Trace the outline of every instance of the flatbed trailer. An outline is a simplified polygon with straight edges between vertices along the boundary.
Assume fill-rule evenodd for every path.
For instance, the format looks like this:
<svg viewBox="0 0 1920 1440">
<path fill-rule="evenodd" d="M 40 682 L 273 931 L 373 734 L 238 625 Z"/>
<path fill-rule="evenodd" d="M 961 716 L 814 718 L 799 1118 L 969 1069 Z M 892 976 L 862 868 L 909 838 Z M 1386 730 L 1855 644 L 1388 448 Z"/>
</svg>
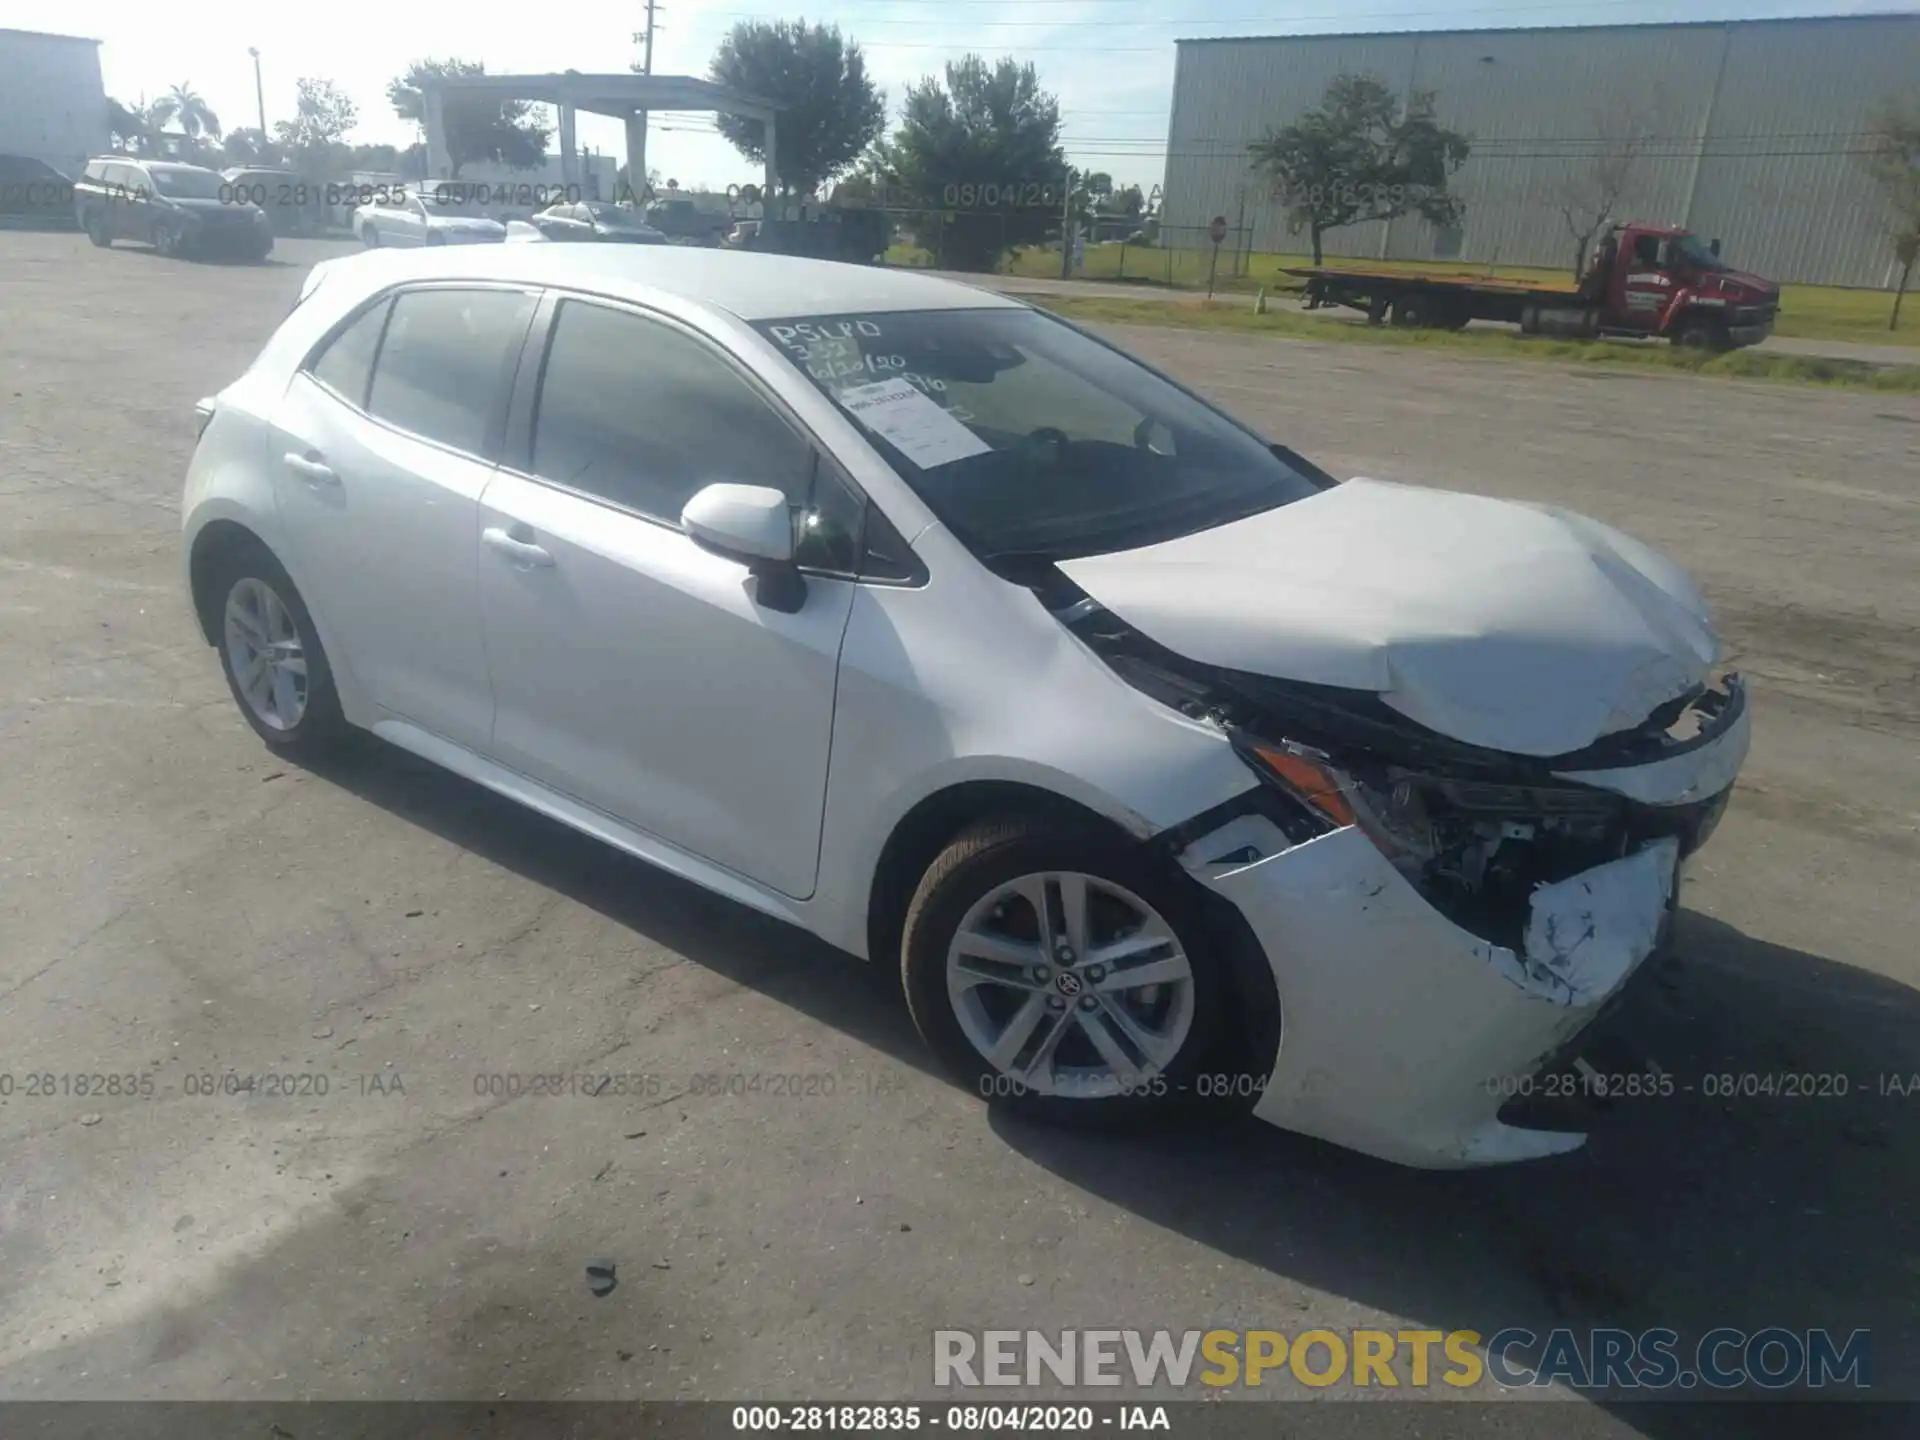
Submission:
<svg viewBox="0 0 1920 1440">
<path fill-rule="evenodd" d="M 1525 280 L 1461 272 L 1396 270 L 1330 266 L 1291 268 L 1284 273 L 1303 279 L 1307 307 L 1342 306 L 1364 312 L 1372 324 L 1388 321 L 1398 326 L 1458 330 L 1475 321 L 1515 324 L 1525 333 L 1584 338 L 1623 336 L 1665 339 L 1677 344 L 1719 351 L 1759 343 L 1771 333 L 1779 310 L 1779 287 L 1759 276 L 1732 269 L 1686 230 L 1637 222 L 1608 231 L 1580 281 Z"/>
</svg>

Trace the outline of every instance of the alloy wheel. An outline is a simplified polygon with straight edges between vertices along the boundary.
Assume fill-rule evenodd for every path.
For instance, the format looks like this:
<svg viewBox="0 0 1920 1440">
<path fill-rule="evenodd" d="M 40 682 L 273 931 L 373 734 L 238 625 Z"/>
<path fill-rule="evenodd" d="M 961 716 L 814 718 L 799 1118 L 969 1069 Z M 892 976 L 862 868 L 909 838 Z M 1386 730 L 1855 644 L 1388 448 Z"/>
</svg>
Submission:
<svg viewBox="0 0 1920 1440">
<path fill-rule="evenodd" d="M 294 730 L 306 713 L 308 694 L 307 661 L 297 625 L 287 605 L 268 583 L 251 575 L 237 581 L 228 594 L 224 614 L 224 632 L 227 661 L 241 697 L 260 723 L 276 731 Z"/>
<path fill-rule="evenodd" d="M 1193 966 L 1172 926 L 1149 903 L 1114 882 L 1080 872 L 1054 871 L 1025 875 L 996 886 L 970 908 L 949 945 L 946 970 L 948 1000 L 966 1038 L 995 1071 L 1035 1093 L 1098 1100 L 1133 1092 L 1169 1068 L 1186 1042 L 1196 1013 Z"/>
</svg>

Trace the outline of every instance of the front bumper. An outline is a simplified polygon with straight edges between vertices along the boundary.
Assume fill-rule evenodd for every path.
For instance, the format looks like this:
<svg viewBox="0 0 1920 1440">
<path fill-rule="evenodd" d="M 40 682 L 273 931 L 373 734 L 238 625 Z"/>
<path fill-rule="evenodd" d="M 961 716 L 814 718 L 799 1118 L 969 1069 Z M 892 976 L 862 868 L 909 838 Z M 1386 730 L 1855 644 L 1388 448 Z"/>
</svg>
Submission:
<svg viewBox="0 0 1920 1440">
<path fill-rule="evenodd" d="M 1199 838 L 1181 854 L 1190 874 L 1239 909 L 1265 952 L 1282 1013 L 1279 1049 L 1254 1113 L 1269 1122 L 1395 1162 L 1423 1168 L 1465 1168 L 1538 1158 L 1577 1149 L 1584 1134 L 1509 1126 L 1497 1114 L 1524 1082 L 1589 1026 L 1663 941 L 1676 905 L 1681 862 L 1715 821 L 1750 739 L 1744 710 L 1713 742 L 1655 764 L 1580 777 L 1691 818 L 1628 855 L 1532 892 L 1524 943 L 1518 951 L 1486 940 L 1441 915 L 1360 830 L 1350 826 L 1289 847 L 1276 826 L 1252 862 L 1207 863 L 1224 850 L 1212 835 Z M 1236 821 L 1235 845 L 1253 838 L 1246 821 Z"/>
<path fill-rule="evenodd" d="M 1777 310 L 1769 307 L 1747 307 L 1735 311 L 1729 316 L 1728 335 L 1735 347 L 1744 347 L 1761 343 L 1771 335 L 1775 327 Z"/>
</svg>

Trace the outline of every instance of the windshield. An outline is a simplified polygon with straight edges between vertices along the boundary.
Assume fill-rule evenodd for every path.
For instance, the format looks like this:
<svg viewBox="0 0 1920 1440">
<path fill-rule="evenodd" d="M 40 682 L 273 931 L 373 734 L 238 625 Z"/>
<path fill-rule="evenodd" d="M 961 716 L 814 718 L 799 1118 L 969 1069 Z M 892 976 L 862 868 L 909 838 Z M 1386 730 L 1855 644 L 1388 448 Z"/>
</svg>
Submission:
<svg viewBox="0 0 1920 1440">
<path fill-rule="evenodd" d="M 477 198 L 450 189 L 420 192 L 416 195 L 424 204 L 428 215 L 437 217 L 488 218 L 485 209 L 478 203 Z"/>
<path fill-rule="evenodd" d="M 1695 268 L 1703 271 L 1720 272 L 1731 268 L 1712 252 L 1708 245 L 1693 234 L 1689 233 L 1676 237 L 1675 246 L 1680 256 Z"/>
<path fill-rule="evenodd" d="M 642 223 L 637 215 L 616 205 L 603 203 L 589 203 L 583 207 L 591 216 L 594 221 L 604 225 L 637 228 Z"/>
<path fill-rule="evenodd" d="M 890 463 L 958 537 L 983 558 L 1027 556 L 1056 560 L 1138 547 L 1226 523 L 1316 493 L 1317 487 L 1238 425 L 1122 354 L 1049 316 L 1023 308 L 860 314 L 761 322 L 755 327 L 859 423 Z"/>
<path fill-rule="evenodd" d="M 155 187 L 160 194 L 173 198 L 217 200 L 223 198 L 223 192 L 231 193 L 230 184 L 215 172 L 196 169 L 171 169 L 153 167 L 151 173 Z"/>
</svg>

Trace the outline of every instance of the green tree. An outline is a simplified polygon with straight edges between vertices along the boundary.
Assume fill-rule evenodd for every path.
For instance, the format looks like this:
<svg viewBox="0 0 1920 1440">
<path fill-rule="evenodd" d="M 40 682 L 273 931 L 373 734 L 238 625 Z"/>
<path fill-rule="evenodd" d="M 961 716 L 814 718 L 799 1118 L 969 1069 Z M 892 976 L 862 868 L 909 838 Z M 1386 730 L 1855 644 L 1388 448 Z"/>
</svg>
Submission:
<svg viewBox="0 0 1920 1440">
<path fill-rule="evenodd" d="M 779 109 L 773 167 L 783 193 L 808 194 L 849 169 L 882 131 L 886 117 L 885 97 L 868 76 L 860 45 L 844 38 L 838 26 L 781 21 L 748 20 L 737 23 L 718 47 L 709 71 L 714 82 L 769 100 Z M 765 125 L 762 121 L 722 113 L 716 117 L 717 130 L 749 160 L 765 163 Z"/>
<path fill-rule="evenodd" d="M 283 159 L 279 145 L 270 137 L 254 127 L 241 127 L 226 133 L 222 141 L 222 157 L 228 166 L 279 165 Z"/>
<path fill-rule="evenodd" d="M 1416 92 L 1404 106 L 1387 83 L 1371 75 L 1345 73 L 1330 81 L 1318 106 L 1248 147 L 1254 169 L 1268 177 L 1274 197 L 1287 207 L 1289 229 L 1309 231 L 1314 265 L 1323 262 L 1323 236 L 1332 230 L 1413 213 L 1440 227 L 1458 224 L 1465 203 L 1447 192 L 1447 182 L 1470 154 L 1471 139 L 1438 123 L 1433 92 Z"/>
<path fill-rule="evenodd" d="M 107 101 L 107 113 L 110 144 L 117 151 L 129 154 L 145 154 L 153 148 L 153 132 L 145 106 L 129 106 L 110 97 Z"/>
<path fill-rule="evenodd" d="M 204 99 L 191 88 L 190 82 L 182 82 L 156 100 L 150 108 L 149 115 L 161 125 L 176 124 L 196 147 L 202 138 L 218 139 L 222 129 L 219 119 Z"/>
<path fill-rule="evenodd" d="M 879 191 L 903 198 L 909 207 L 926 207 L 909 222 L 923 245 L 936 249 L 943 264 L 964 270 L 992 271 L 1011 250 L 1059 235 L 1062 185 L 1068 180 L 1066 159 L 1059 140 L 1060 116 L 1057 98 L 1042 89 L 1034 66 L 1003 58 L 991 66 L 976 54 L 945 65 L 944 79 L 930 75 L 908 90 L 902 122 L 892 139 L 879 145 L 863 169 Z"/>
<path fill-rule="evenodd" d="M 1890 331 L 1897 330 L 1904 298 L 1916 262 L 1920 260 L 1920 103 L 1906 107 L 1888 106 L 1874 120 L 1863 160 L 1870 174 L 1880 183 L 1887 202 L 1887 228 L 1894 255 L 1901 268 L 1889 324 Z"/>
<path fill-rule="evenodd" d="M 357 123 L 358 115 L 355 103 L 329 79 L 302 76 L 296 83 L 297 96 L 294 120 L 276 122 L 276 143 L 303 169 L 317 171 L 330 165 L 346 134 Z"/>
<path fill-rule="evenodd" d="M 443 103 L 447 150 L 455 179 L 465 164 L 479 162 L 503 165 L 517 169 L 532 169 L 544 163 L 552 127 L 544 123 L 541 109 L 533 101 L 475 99 L 448 92 Z M 440 60 L 423 59 L 413 62 L 404 74 L 389 83 L 387 95 L 398 117 L 425 126 L 425 84 L 431 80 L 485 74 L 485 64 L 454 59 Z"/>
</svg>

